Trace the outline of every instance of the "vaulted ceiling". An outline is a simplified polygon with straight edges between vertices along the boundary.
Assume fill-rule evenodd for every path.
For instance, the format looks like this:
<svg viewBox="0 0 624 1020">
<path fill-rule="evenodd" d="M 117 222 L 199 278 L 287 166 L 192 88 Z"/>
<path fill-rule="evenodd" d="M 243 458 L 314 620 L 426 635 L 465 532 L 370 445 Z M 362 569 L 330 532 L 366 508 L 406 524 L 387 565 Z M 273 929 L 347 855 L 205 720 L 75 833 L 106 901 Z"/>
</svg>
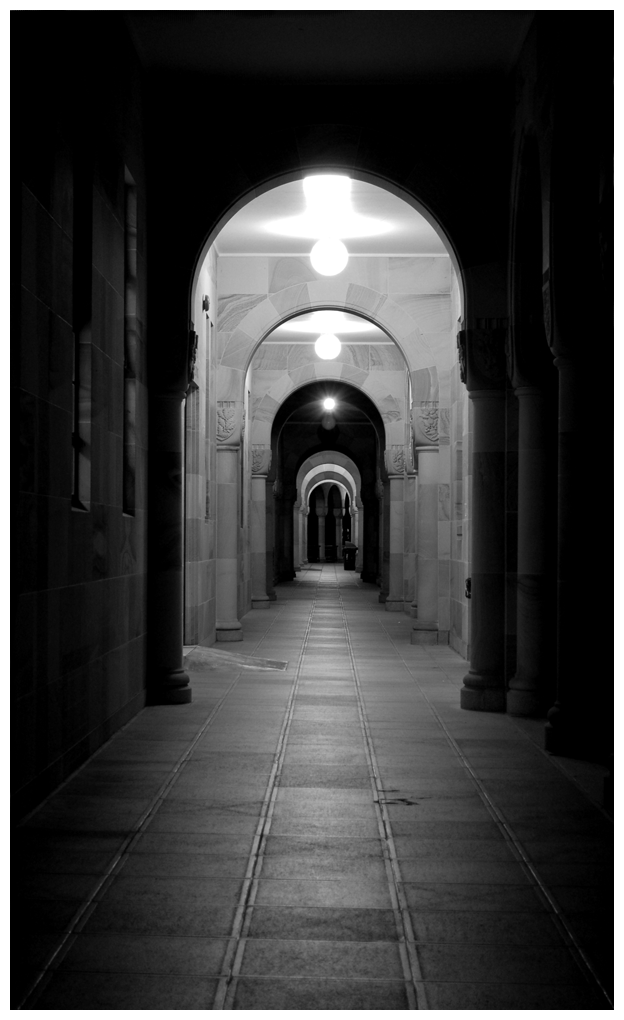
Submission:
<svg viewBox="0 0 624 1020">
<path fill-rule="evenodd" d="M 479 74 L 504 75 L 515 61 L 535 11 L 520 10 L 384 11 L 290 11 L 130 11 L 124 15 L 144 66 L 151 69 L 181 70 L 220 77 L 232 77 L 271 81 L 295 80 L 342 81 L 404 81 L 452 75 L 459 78 Z"/>
</svg>

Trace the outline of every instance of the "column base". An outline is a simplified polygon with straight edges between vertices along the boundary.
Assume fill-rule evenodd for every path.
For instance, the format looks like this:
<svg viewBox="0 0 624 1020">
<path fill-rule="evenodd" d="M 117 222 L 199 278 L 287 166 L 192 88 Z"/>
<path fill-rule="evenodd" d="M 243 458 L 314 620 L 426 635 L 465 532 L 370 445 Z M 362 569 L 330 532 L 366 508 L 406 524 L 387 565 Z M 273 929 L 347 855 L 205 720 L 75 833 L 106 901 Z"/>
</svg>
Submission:
<svg viewBox="0 0 624 1020">
<path fill-rule="evenodd" d="M 540 703 L 540 699 L 536 690 L 526 690 L 510 688 L 507 693 L 506 704 L 506 709 L 507 713 L 513 716 L 534 718 L 541 716 L 543 707 Z"/>
<path fill-rule="evenodd" d="M 410 642 L 413 645 L 438 645 L 438 629 L 437 624 L 416 621 L 413 627 Z"/>
<path fill-rule="evenodd" d="M 237 621 L 233 623 L 216 623 L 216 640 L 220 642 L 235 642 L 243 640 L 242 624 Z"/>
<path fill-rule="evenodd" d="M 183 669 L 162 672 L 157 685 L 147 691 L 146 701 L 148 705 L 184 704 L 192 702 L 192 690 L 190 686 L 190 677 Z"/>
<path fill-rule="evenodd" d="M 403 599 L 394 599 L 388 596 L 385 601 L 385 610 L 391 612 L 404 612 L 404 606 L 405 604 Z"/>
<path fill-rule="evenodd" d="M 460 705 L 462 709 L 473 711 L 496 712 L 506 712 L 506 692 L 502 684 L 502 678 L 497 682 L 498 678 L 469 672 L 464 679 L 464 685 L 460 693 Z"/>
<path fill-rule="evenodd" d="M 270 608 L 270 599 L 268 595 L 252 596 L 252 609 L 266 609 Z"/>
<path fill-rule="evenodd" d="M 555 727 L 547 721 L 544 731 L 544 747 L 546 751 L 557 756 L 568 757 L 597 762 L 604 761 L 605 756 L 604 747 L 599 739 L 591 729 L 588 721 L 573 724 L 566 720 L 565 724 L 560 722 Z"/>
</svg>

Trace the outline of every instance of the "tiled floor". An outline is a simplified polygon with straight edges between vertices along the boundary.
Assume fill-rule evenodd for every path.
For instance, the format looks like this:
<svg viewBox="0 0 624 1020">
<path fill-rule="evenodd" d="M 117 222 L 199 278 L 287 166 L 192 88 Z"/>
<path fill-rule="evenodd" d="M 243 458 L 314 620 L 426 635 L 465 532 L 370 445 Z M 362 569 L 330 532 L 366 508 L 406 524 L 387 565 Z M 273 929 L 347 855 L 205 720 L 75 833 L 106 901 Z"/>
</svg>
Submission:
<svg viewBox="0 0 624 1020">
<path fill-rule="evenodd" d="M 411 618 L 383 611 L 377 590 L 338 565 L 304 570 L 293 583 L 278 587 L 278 602 L 244 617 L 244 643 L 223 648 L 233 659 L 196 656 L 192 705 L 147 708 L 21 826 L 17 834 L 13 869 L 24 873 L 13 901 L 22 934 L 14 943 L 14 1008 L 44 1009 L 611 1009 L 602 988 L 610 989 L 611 821 L 597 804 L 602 769 L 549 757 L 540 748 L 541 724 L 459 710 L 459 690 L 467 664 L 449 648 L 410 645 Z M 285 670 L 250 668 L 235 661 L 242 654 L 289 662 Z"/>
</svg>

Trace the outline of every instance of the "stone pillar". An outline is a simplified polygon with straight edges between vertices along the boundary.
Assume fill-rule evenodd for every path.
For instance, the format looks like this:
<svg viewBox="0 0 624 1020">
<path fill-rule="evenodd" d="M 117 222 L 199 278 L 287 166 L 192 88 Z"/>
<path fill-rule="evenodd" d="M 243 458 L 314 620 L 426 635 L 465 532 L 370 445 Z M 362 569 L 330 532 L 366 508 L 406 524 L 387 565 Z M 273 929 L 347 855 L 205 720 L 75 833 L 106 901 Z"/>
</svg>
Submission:
<svg viewBox="0 0 624 1020">
<path fill-rule="evenodd" d="M 473 408 L 472 489 L 473 498 L 472 545 L 471 661 L 461 694 L 461 708 L 482 711 L 505 711 L 506 703 L 504 670 L 505 638 L 504 606 L 505 602 L 505 356 L 506 329 L 496 323 L 488 328 L 466 330 L 459 334 L 466 353 L 467 365 L 465 380 Z"/>
<path fill-rule="evenodd" d="M 577 649 L 576 632 L 579 625 L 579 603 L 599 593 L 579 590 L 579 578 L 595 577 L 595 570 L 579 567 L 578 531 L 590 521 L 588 494 L 578 492 L 578 455 L 580 424 L 583 419 L 585 387 L 582 373 L 576 362 L 570 356 L 558 355 L 554 362 L 559 374 L 558 489 L 557 534 L 557 695 L 555 703 L 548 712 L 545 733 L 545 750 L 558 754 L 575 754 L 581 748 L 593 745 L 600 727 L 597 723 L 602 709 L 599 699 L 592 695 L 587 675 L 590 664 L 586 657 L 587 637 L 583 638 L 581 648 Z"/>
<path fill-rule="evenodd" d="M 385 602 L 386 611 L 399 612 L 404 611 L 403 574 L 404 544 L 404 476 L 405 460 L 404 447 L 400 445 L 392 445 L 385 452 L 386 469 L 388 473 L 389 497 L 388 511 L 389 515 L 387 531 L 388 539 L 388 592 Z"/>
<path fill-rule="evenodd" d="M 520 386 L 515 389 L 519 412 L 518 457 L 518 545 L 517 616 L 517 662 L 515 675 L 511 678 L 507 695 L 507 712 L 519 716 L 538 716 L 543 709 L 543 687 L 549 663 L 548 649 L 550 629 L 552 625 L 547 587 L 548 500 L 547 493 L 549 488 L 547 450 L 548 419 L 546 395 L 538 387 Z"/>
<path fill-rule="evenodd" d="M 416 616 L 414 620 L 411 638 L 411 644 L 436 644 L 438 640 L 438 506 L 439 454 L 437 446 L 416 448 L 418 462 L 417 511 L 417 557 Z"/>
<path fill-rule="evenodd" d="M 363 505 L 354 505 L 353 510 L 354 517 L 353 518 L 354 536 L 352 539 L 357 548 L 356 557 L 356 571 L 361 574 L 364 568 L 364 510 Z"/>
<path fill-rule="evenodd" d="M 266 481 L 271 461 L 271 451 L 269 447 L 253 445 L 252 450 L 251 511 L 251 525 L 250 529 L 251 553 L 252 608 L 257 609 L 269 608 L 270 600 L 266 590 L 267 529 L 266 508 Z"/>
<path fill-rule="evenodd" d="M 275 503 L 275 487 L 277 483 L 267 479 L 265 490 L 265 498 L 267 525 L 266 530 L 266 591 L 269 601 L 275 601 L 277 597 L 274 586 L 275 568 L 275 514 L 276 510 Z"/>
<path fill-rule="evenodd" d="M 340 563 L 342 555 L 342 523 L 343 509 L 334 509 L 333 513 L 335 520 L 335 527 L 336 537 L 335 541 L 336 545 L 336 561 Z"/>
<path fill-rule="evenodd" d="M 317 504 L 316 511 L 318 522 L 319 559 L 321 563 L 325 562 L 325 520 L 328 512 L 326 507 L 319 507 Z"/>
<path fill-rule="evenodd" d="M 308 546 L 308 525 L 309 507 L 305 505 L 301 507 L 300 516 L 300 561 L 303 566 L 308 564 L 307 548 Z"/>
<path fill-rule="evenodd" d="M 292 530 L 293 540 L 293 574 L 301 568 L 301 503 L 297 499 L 293 504 L 293 508 L 292 512 L 293 516 Z"/>
<path fill-rule="evenodd" d="M 242 422 L 242 401 L 218 401 L 217 408 L 217 552 L 216 573 L 217 589 L 216 596 L 217 610 L 216 633 L 217 641 L 241 641 L 243 637 L 241 624 L 237 617 L 239 501 L 238 489 L 240 480 L 239 459 Z"/>
<path fill-rule="evenodd" d="M 380 588 L 379 601 L 384 603 L 387 593 L 387 589 L 384 589 L 384 566 L 385 530 L 388 516 L 385 512 L 385 486 L 382 480 L 378 479 L 375 484 L 375 493 L 378 503 L 378 532 L 377 536 L 378 554 L 378 570 L 376 581 Z"/>
<path fill-rule="evenodd" d="M 186 392 L 181 388 L 176 392 L 158 394 L 150 396 L 150 451 L 149 474 L 150 509 L 149 530 L 149 554 L 150 664 L 148 678 L 148 701 L 153 704 L 189 703 L 192 697 L 188 674 L 183 670 L 184 546 L 183 492 L 183 402 Z"/>
</svg>

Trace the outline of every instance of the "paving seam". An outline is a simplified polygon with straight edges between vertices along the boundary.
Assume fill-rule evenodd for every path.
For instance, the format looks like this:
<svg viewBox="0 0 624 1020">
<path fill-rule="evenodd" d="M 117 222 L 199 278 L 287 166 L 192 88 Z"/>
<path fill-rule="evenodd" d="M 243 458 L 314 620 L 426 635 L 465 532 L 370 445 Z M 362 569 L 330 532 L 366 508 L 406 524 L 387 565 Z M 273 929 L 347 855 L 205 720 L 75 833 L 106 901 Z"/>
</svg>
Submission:
<svg viewBox="0 0 624 1020">
<path fill-rule="evenodd" d="M 404 893 L 400 870 L 389 817 L 383 798 L 383 794 L 376 757 L 366 714 L 343 601 L 339 595 L 339 602 L 350 659 L 365 750 L 367 757 L 377 823 L 382 846 L 389 891 L 398 934 L 401 959 L 410 1009 L 429 1010 L 424 980 L 416 949 L 416 945 L 406 898 Z"/>
<path fill-rule="evenodd" d="M 219 979 L 212 1007 L 213 1011 L 232 1009 L 246 942 L 246 938 L 251 922 L 259 878 L 263 862 L 264 850 L 270 829 L 278 787 L 278 781 L 282 770 L 288 736 L 294 711 L 294 705 L 303 660 L 309 639 L 311 622 L 316 602 L 314 597 L 308 620 L 293 682 L 286 708 L 273 763 L 261 809 L 258 825 L 255 833 L 239 900 L 221 969 L 225 972 Z"/>
<path fill-rule="evenodd" d="M 125 864 L 132 849 L 148 823 L 158 810 L 189 760 L 196 745 L 216 718 L 227 699 L 244 674 L 244 667 L 216 704 L 187 748 L 173 766 L 168 776 L 121 845 L 105 871 L 71 919 L 57 946 L 49 955 L 24 994 L 16 1009 L 33 1009 L 38 998 L 52 979 L 57 965 L 67 954 L 100 900 L 102 894 L 106 892 Z M 264 635 L 268 634 L 281 614 L 278 613 Z M 98 755 L 97 751 L 89 761 L 93 761 Z M 33 810 L 28 817 L 32 817 L 37 812 Z"/>
<path fill-rule="evenodd" d="M 481 780 L 477 775 L 419 682 L 409 671 L 407 664 L 392 636 L 382 621 L 381 625 L 387 637 L 428 706 L 451 747 L 470 776 L 485 807 L 507 842 L 511 843 L 517 857 L 517 861 L 557 930 L 562 941 L 589 985 L 595 984 L 613 1009 L 613 1002 L 588 957 L 578 942 L 560 907 L 525 850 L 521 841 L 499 807 L 494 803 Z"/>
</svg>

